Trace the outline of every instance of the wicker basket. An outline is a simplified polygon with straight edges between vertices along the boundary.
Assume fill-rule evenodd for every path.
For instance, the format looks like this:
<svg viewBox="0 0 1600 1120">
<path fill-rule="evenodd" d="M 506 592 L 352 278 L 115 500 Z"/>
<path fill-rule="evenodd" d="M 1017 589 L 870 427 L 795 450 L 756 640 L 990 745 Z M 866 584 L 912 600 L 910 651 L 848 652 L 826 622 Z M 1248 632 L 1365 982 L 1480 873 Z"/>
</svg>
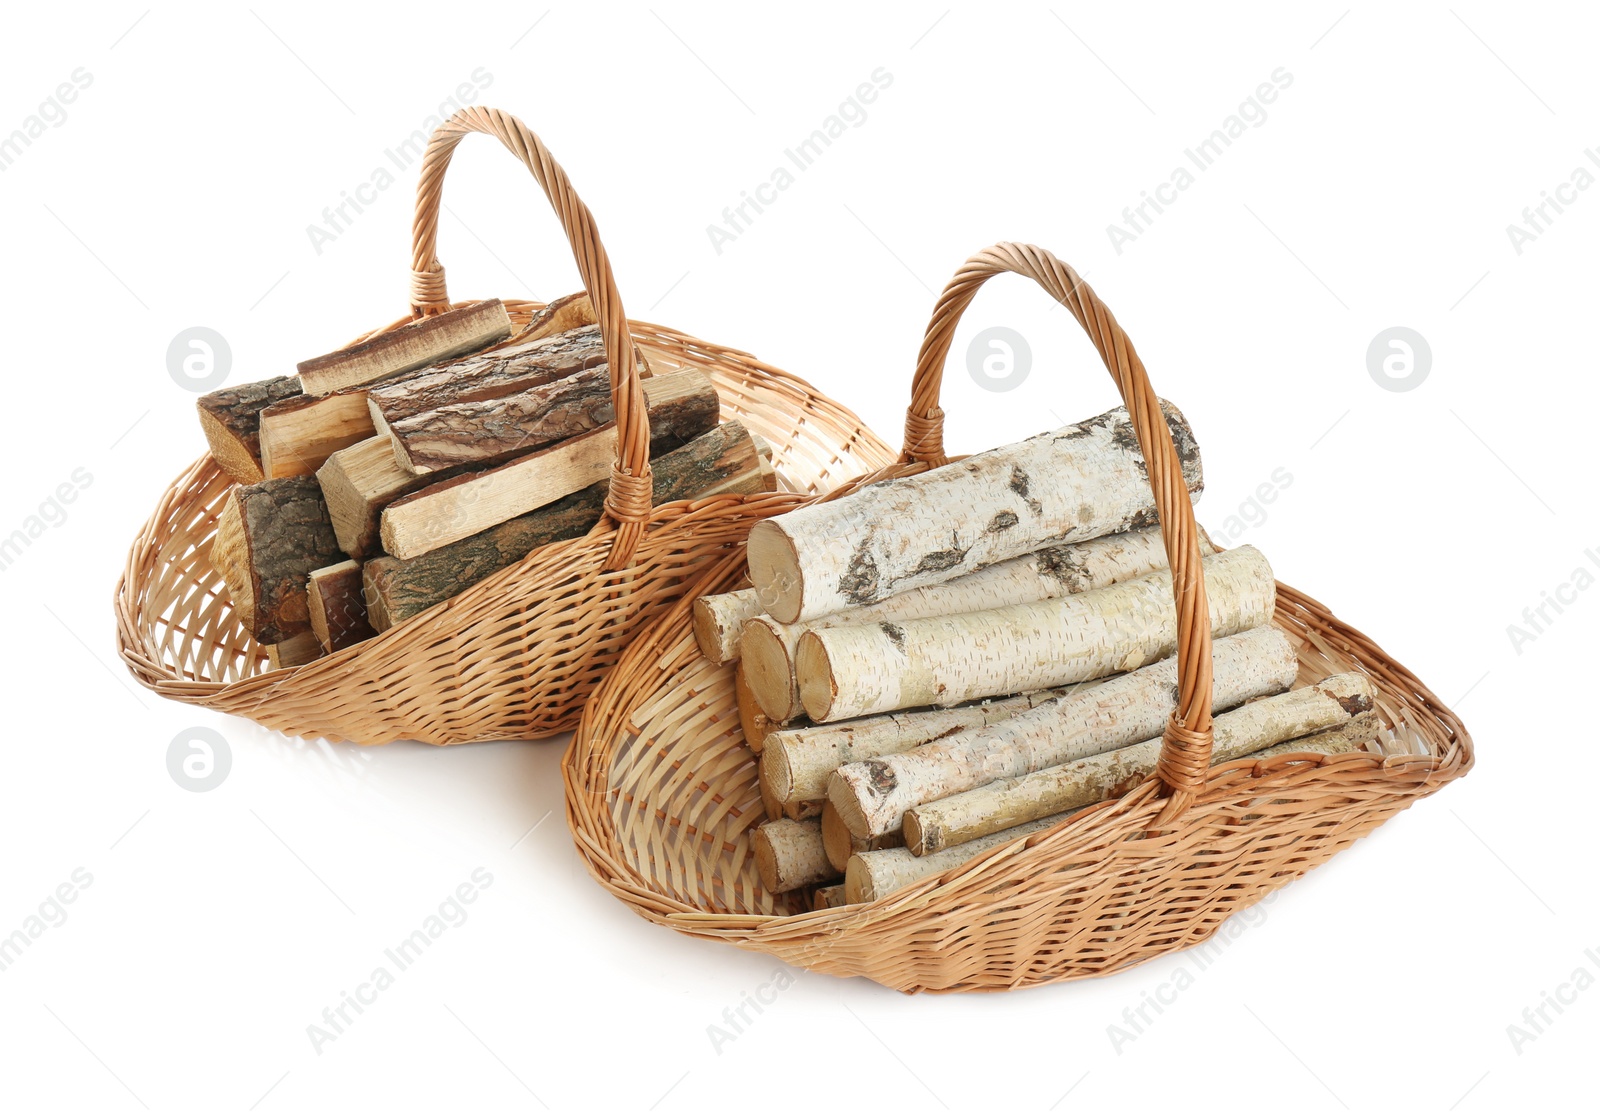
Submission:
<svg viewBox="0 0 1600 1120">
<path fill-rule="evenodd" d="M 372 334 L 451 308 L 435 246 L 442 181 L 455 147 L 468 132 L 492 134 L 522 160 L 543 188 L 562 223 L 598 319 L 611 370 L 619 443 L 603 520 L 588 536 L 538 548 L 523 561 L 374 638 L 301 667 L 267 671 L 267 657 L 241 626 L 208 552 L 218 509 L 232 482 L 208 455 L 191 465 L 170 486 L 132 546 L 115 598 L 120 653 L 136 678 L 163 696 L 246 717 L 286 734 L 372 743 L 407 738 L 440 744 L 552 735 L 572 728 L 585 700 L 638 630 L 681 599 L 687 587 L 746 538 L 750 526 L 852 476 L 890 464 L 894 453 L 853 414 L 797 378 L 735 349 L 713 345 L 662 326 L 627 320 L 592 217 L 540 140 L 520 120 L 496 110 L 473 108 L 457 114 L 433 133 L 422 166 L 414 225 L 413 314 Z M 632 337 L 658 372 L 689 364 L 709 371 L 722 400 L 724 419 L 737 419 L 770 442 L 779 477 L 794 493 L 716 497 L 649 508 L 648 423 L 634 362 L 616 362 Z M 538 303 L 506 301 L 515 326 L 525 326 Z"/>
<path fill-rule="evenodd" d="M 1192 507 L 1144 369 L 1111 313 L 1069 267 L 1032 246 L 1001 245 L 974 256 L 942 293 L 919 358 L 902 463 L 880 475 L 907 475 L 944 462 L 938 401 L 942 368 L 959 317 L 986 278 L 1006 270 L 1032 278 L 1071 311 L 1093 340 L 1127 404 L 1150 470 L 1177 593 L 1181 693 L 1156 776 L 1117 801 L 1087 807 L 1060 823 L 877 901 L 806 913 L 805 892 L 773 897 L 759 884 L 749 830 L 764 819 L 753 758 L 740 735 L 730 671 L 696 656 L 688 596 L 639 637 L 589 703 L 563 763 L 569 821 L 582 857 L 599 882 L 643 917 L 686 933 L 774 954 L 791 963 L 840 976 L 860 975 L 904 991 L 996 990 L 1113 972 L 1207 939 L 1233 914 L 1324 861 L 1410 803 L 1465 773 L 1472 766 L 1472 742 L 1459 720 L 1404 668 L 1316 601 L 1280 584 L 1276 624 L 1299 641 L 1302 685 L 1340 671 L 1361 670 L 1373 679 L 1384 724 L 1376 752 L 1323 757 L 1303 754 L 1210 767 L 1210 639 Z M 704 577 L 695 593 L 729 590 L 746 574 L 735 555 Z"/>
</svg>

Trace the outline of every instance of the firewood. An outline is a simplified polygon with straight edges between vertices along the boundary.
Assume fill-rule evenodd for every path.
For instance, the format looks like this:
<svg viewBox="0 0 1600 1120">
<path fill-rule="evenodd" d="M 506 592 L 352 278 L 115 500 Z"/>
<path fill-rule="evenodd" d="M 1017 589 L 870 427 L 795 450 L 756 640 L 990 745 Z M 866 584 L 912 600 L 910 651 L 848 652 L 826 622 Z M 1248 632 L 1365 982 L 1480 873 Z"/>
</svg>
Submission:
<svg viewBox="0 0 1600 1120">
<path fill-rule="evenodd" d="M 461 592 L 498 571 L 517 562 L 542 545 L 583 536 L 600 521 L 608 483 L 598 482 L 576 494 L 410 560 L 381 555 L 366 562 L 363 571 L 370 621 L 381 632 Z M 658 506 L 672 501 L 720 493 L 755 493 L 765 486 L 765 473 L 753 441 L 741 423 L 731 421 L 652 461 L 652 502 Z M 666 381 L 665 375 L 651 380 Z"/>
<path fill-rule="evenodd" d="M 540 339 L 597 323 L 587 291 L 581 291 L 570 295 L 559 297 L 532 314 L 528 325 L 515 339 L 520 342 Z"/>
<path fill-rule="evenodd" d="M 375 633 L 368 620 L 364 599 L 360 564 L 353 560 L 347 560 L 312 571 L 308 578 L 308 605 L 310 625 L 324 652 L 331 653 L 372 637 Z"/>
<path fill-rule="evenodd" d="M 268 644 L 263 647 L 267 651 L 269 669 L 274 670 L 307 664 L 322 656 L 324 652 L 314 633 L 307 631 L 289 637 L 277 644 Z"/>
<path fill-rule="evenodd" d="M 739 644 L 740 630 L 745 621 L 762 613 L 758 594 L 752 587 L 727 593 L 700 596 L 693 604 L 693 633 L 702 655 L 715 664 L 725 664 L 739 658 Z"/>
<path fill-rule="evenodd" d="M 751 577 L 771 615 L 780 622 L 807 621 L 880 601 L 898 593 L 944 581 L 1051 544 L 1066 544 L 1159 525 L 1146 467 L 1125 408 L 1118 408 L 1095 418 L 902 479 L 878 483 L 836 500 L 803 507 L 754 525 L 747 548 Z M 1162 404 L 1191 493 L 1202 488 L 1201 458 L 1190 427 L 1175 406 Z"/>
<path fill-rule="evenodd" d="M 889 756 L 840 766 L 829 779 L 828 798 L 852 833 L 866 838 L 899 829 L 905 811 L 1000 779 L 1013 778 L 1159 736 L 1172 712 L 1179 678 L 1175 656 L 1130 672 L 1079 686 L 1007 720 L 953 734 Z M 1299 667 L 1294 645 L 1286 633 L 1271 625 L 1216 640 L 1213 651 L 1213 711 L 1231 708 L 1259 696 L 1285 691 L 1294 683 Z"/>
<path fill-rule="evenodd" d="M 825 802 L 820 814 L 821 829 L 825 853 L 831 866 L 838 872 L 844 872 L 852 855 L 862 852 L 905 846 L 905 838 L 899 830 L 878 836 L 863 838 L 854 836 L 839 816 L 831 803 Z"/>
<path fill-rule="evenodd" d="M 431 476 L 416 476 L 395 462 L 390 440 L 381 434 L 372 436 L 330 455 L 316 473 L 324 494 L 332 524 L 341 549 L 353 558 L 364 560 L 381 552 L 379 528 L 382 509 L 397 498 L 462 472 L 444 472 Z"/>
<path fill-rule="evenodd" d="M 768 734 L 761 753 L 759 779 L 763 790 L 793 819 L 820 813 L 832 772 L 847 763 L 890 755 L 959 732 L 1008 719 L 1062 693 L 1058 691 L 1044 691 L 949 708 L 894 713 L 847 722 L 782 730 Z"/>
<path fill-rule="evenodd" d="M 212 545 L 212 565 L 227 581 L 236 614 L 259 643 L 274 644 L 310 630 L 307 582 L 311 572 L 344 559 L 338 548 L 317 480 L 303 476 L 236 486 L 225 499 Z"/>
<path fill-rule="evenodd" d="M 773 726 L 754 700 L 741 667 L 736 666 L 734 676 L 736 705 L 745 742 L 752 753 L 759 754 L 766 735 Z M 769 817 L 780 815 L 771 812 L 769 807 Z"/>
<path fill-rule="evenodd" d="M 379 532 L 387 553 L 400 559 L 409 559 L 463 539 L 512 518 L 544 506 L 608 477 L 617 454 L 615 423 L 512 460 L 503 465 L 454 477 L 400 498 L 383 510 Z M 678 447 L 716 426 L 721 405 L 708 375 L 697 369 L 647 379 L 644 390 L 651 434 L 650 451 L 653 457 Z"/>
<path fill-rule="evenodd" d="M 812 897 L 812 910 L 826 909 L 840 906 L 845 904 L 845 888 L 843 882 L 816 888 Z"/>
<path fill-rule="evenodd" d="M 1044 602 L 950 616 L 807 631 L 800 639 L 796 662 L 805 711 L 817 723 L 929 704 L 945 706 L 985 696 L 998 696 L 1089 680 L 1136 668 L 1173 654 L 1177 638 L 1170 571 L 1164 569 L 1107 587 Z M 1269 564 L 1257 549 L 1245 545 L 1203 560 L 1213 634 L 1222 637 L 1268 623 L 1273 615 L 1276 587 Z"/>
<path fill-rule="evenodd" d="M 1029 835 L 1049 828 L 1070 816 L 1071 812 L 1064 812 L 953 846 L 927 856 L 917 856 L 904 847 L 854 855 L 846 869 L 845 892 L 847 904 L 876 901 L 922 879 L 943 874 L 986 852 L 995 851 Z M 1246 755 L 1248 759 L 1272 757 L 1273 753 L 1297 753 L 1305 751 L 1334 754 L 1360 748 L 1361 743 L 1375 734 L 1379 725 L 1374 713 L 1363 713 L 1338 730 L 1324 732 Z"/>
<path fill-rule="evenodd" d="M 769 893 L 778 894 L 830 881 L 837 878 L 837 872 L 828 861 L 823 845 L 820 824 L 816 821 L 775 820 L 761 824 L 753 830 L 751 846 L 760 879 Z"/>
<path fill-rule="evenodd" d="M 301 393 L 301 385 L 296 377 L 278 377 L 217 390 L 197 399 L 199 419 L 213 457 L 226 473 L 237 482 L 249 484 L 264 478 L 261 460 L 260 423 L 263 409 Z"/>
<path fill-rule="evenodd" d="M 740 647 L 753 691 L 770 718 L 790 720 L 803 711 L 793 658 L 800 638 L 807 630 L 900 621 L 966 613 L 1047 600 L 1091 590 L 1145 574 L 1166 566 L 1166 554 L 1159 530 L 1142 530 L 1089 540 L 1080 544 L 1052 546 L 942 583 L 903 592 L 876 603 L 805 623 L 781 623 L 764 614 L 751 617 L 740 632 Z M 1204 540 L 1201 552 L 1207 556 L 1215 550 Z"/>
<path fill-rule="evenodd" d="M 354 345 L 299 363 L 297 369 L 306 395 L 320 396 L 426 366 L 484 348 L 511 334 L 511 322 L 500 300 L 486 300 L 431 317 L 418 319 Z"/>
<path fill-rule="evenodd" d="M 1050 815 L 1122 796 L 1154 775 L 1163 742 L 1158 738 L 982 786 L 910 809 L 902 817 L 907 848 L 915 855 L 926 855 Z M 1227 762 L 1272 745 L 1337 728 L 1374 706 L 1372 683 L 1360 672 L 1330 676 L 1317 684 L 1251 702 L 1216 716 L 1212 764 Z"/>
<path fill-rule="evenodd" d="M 374 435 L 374 430 L 362 390 L 334 393 L 320 397 L 301 395 L 286 399 L 263 410 L 260 420 L 260 449 L 264 476 L 269 479 L 314 474 L 330 455 Z"/>
</svg>

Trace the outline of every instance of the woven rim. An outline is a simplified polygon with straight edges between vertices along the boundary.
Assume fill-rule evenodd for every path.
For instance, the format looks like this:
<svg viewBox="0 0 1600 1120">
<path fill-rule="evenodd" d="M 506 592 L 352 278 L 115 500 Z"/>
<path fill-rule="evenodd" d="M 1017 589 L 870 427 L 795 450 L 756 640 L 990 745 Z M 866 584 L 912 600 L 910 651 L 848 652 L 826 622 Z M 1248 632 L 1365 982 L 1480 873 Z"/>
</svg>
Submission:
<svg viewBox="0 0 1600 1120">
<path fill-rule="evenodd" d="M 761 886 L 750 850 L 750 829 L 764 819 L 754 760 L 740 732 L 730 669 L 699 658 L 692 636 L 692 597 L 736 587 L 748 575 L 741 548 L 711 570 L 691 593 L 641 635 L 589 702 L 562 763 L 568 820 L 580 853 L 595 879 L 640 915 L 681 932 L 771 953 L 800 966 L 843 976 L 861 975 L 905 991 L 1001 990 L 1113 972 L 1209 938 L 1228 917 L 1330 857 L 1406 806 L 1470 770 L 1472 741 L 1461 723 L 1415 676 L 1318 602 L 1280 583 L 1275 623 L 1298 641 L 1301 685 L 1352 669 L 1372 678 L 1384 723 L 1376 752 L 1316 758 L 1303 755 L 1209 766 L 1209 740 L 1198 762 L 1185 757 L 1116 801 L 1089 806 L 1061 822 L 875 902 L 809 912 L 805 892 L 773 897 Z M 921 355 L 901 463 L 849 484 L 913 474 L 943 460 L 937 381 L 957 316 L 987 275 L 1014 270 L 1037 279 L 1083 323 L 1126 397 L 1141 398 L 1143 369 L 1115 322 L 1071 270 L 1043 252 L 1023 246 L 999 246 L 971 259 L 942 296 Z M 1162 756 L 1199 747 L 1196 735 L 1165 739 Z M 1209 694 L 1209 682 L 1196 672 L 1183 674 L 1190 696 Z"/>
</svg>

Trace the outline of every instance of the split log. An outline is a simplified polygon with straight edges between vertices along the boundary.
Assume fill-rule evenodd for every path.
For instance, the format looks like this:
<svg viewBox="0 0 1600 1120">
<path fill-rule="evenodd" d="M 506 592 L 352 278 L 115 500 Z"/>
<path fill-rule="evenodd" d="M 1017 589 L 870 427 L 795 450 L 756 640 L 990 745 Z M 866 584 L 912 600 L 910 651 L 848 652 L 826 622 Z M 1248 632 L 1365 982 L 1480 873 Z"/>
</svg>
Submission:
<svg viewBox="0 0 1600 1120">
<path fill-rule="evenodd" d="M 1153 776 L 1163 744 L 1159 737 L 1144 742 L 969 790 L 907 811 L 902 818 L 907 848 L 915 855 L 926 855 L 1042 817 L 1123 796 Z M 1250 702 L 1215 718 L 1212 764 L 1227 762 L 1275 744 L 1339 727 L 1373 707 L 1374 695 L 1370 681 L 1360 673 L 1332 675 L 1315 685 Z"/>
<path fill-rule="evenodd" d="M 372 637 L 375 633 L 368 620 L 364 599 L 361 565 L 353 560 L 347 560 L 312 571 L 308 578 L 308 606 L 310 627 L 325 652 L 331 653 Z"/>
<path fill-rule="evenodd" d="M 1080 544 L 1052 546 L 939 584 L 903 592 L 882 601 L 805 623 L 781 623 L 766 615 L 751 616 L 738 638 L 753 691 L 771 719 L 790 720 L 804 711 L 795 670 L 795 654 L 800 638 L 807 630 L 953 615 L 1049 600 L 1100 588 L 1166 567 L 1165 549 L 1159 530 L 1142 530 L 1094 539 Z M 1208 540 L 1202 540 L 1203 556 L 1215 552 Z"/>
<path fill-rule="evenodd" d="M 607 482 L 598 482 L 582 491 L 464 539 L 409 560 L 380 555 L 366 562 L 363 571 L 370 621 L 381 632 L 448 599 L 502 569 L 516 563 L 540 546 L 585 535 L 601 520 Z M 652 501 L 658 506 L 672 501 L 721 493 L 755 493 L 767 486 L 765 469 L 747 430 L 739 422 L 731 421 L 652 461 Z"/>
<path fill-rule="evenodd" d="M 1090 680 L 1133 669 L 1173 654 L 1178 640 L 1170 571 L 1165 569 L 1099 589 L 1049 601 L 952 616 L 807 631 L 800 639 L 795 662 L 805 711 L 817 723 L 929 704 L 945 706 L 986 696 L 999 696 Z M 1270 567 L 1258 549 L 1244 545 L 1203 560 L 1212 632 L 1222 637 L 1269 623 L 1273 615 L 1276 587 Z"/>
<path fill-rule="evenodd" d="M 312 571 L 346 559 L 339 551 L 316 479 L 302 476 L 234 487 L 223 504 L 211 552 L 213 565 L 229 585 L 235 612 L 259 643 L 274 644 L 310 630 L 307 582 Z"/>
<path fill-rule="evenodd" d="M 1003 721 L 1061 694 L 1057 691 L 1044 691 L 950 708 L 902 712 L 828 725 L 781 730 L 769 734 L 761 752 L 759 778 L 764 792 L 783 807 L 784 815 L 799 819 L 826 800 L 829 778 L 836 769 L 848 763 L 890 755 L 955 733 Z"/>
<path fill-rule="evenodd" d="M 1179 675 L 1175 656 L 1131 672 L 1077 687 L 1007 720 L 950 735 L 887 757 L 841 765 L 829 780 L 828 797 L 853 835 L 869 837 L 900 829 L 902 815 L 915 807 L 1002 780 L 1061 765 L 1159 736 L 1174 708 Z M 1213 648 L 1213 711 L 1227 710 L 1253 698 L 1290 689 L 1298 673 L 1298 661 L 1293 643 L 1286 633 L 1269 625 L 1217 640 Z"/>
<path fill-rule="evenodd" d="M 379 528 L 382 509 L 397 498 L 462 472 L 443 472 L 430 476 L 417 476 L 399 466 L 395 461 L 390 441 L 384 435 L 375 435 L 331 454 L 316 472 L 340 548 L 353 558 L 364 560 L 381 552 Z"/>
<path fill-rule="evenodd" d="M 897 831 L 869 838 L 854 837 L 831 803 L 825 802 L 820 813 L 820 820 L 825 853 L 831 866 L 838 872 L 844 872 L 852 855 L 864 852 L 896 847 L 904 847 L 906 842 L 902 833 Z"/>
<path fill-rule="evenodd" d="M 820 824 L 815 821 L 776 820 L 763 823 L 753 830 L 751 846 L 761 881 L 767 890 L 774 895 L 837 879 L 837 873 L 828 861 L 823 847 Z"/>
<path fill-rule="evenodd" d="M 845 876 L 846 900 L 850 904 L 877 901 L 922 879 L 941 875 L 960 867 L 975 857 L 1004 848 L 1067 819 L 1069 813 L 1062 813 L 1018 826 L 925 856 L 917 856 L 905 847 L 854 854 L 848 863 Z"/>
<path fill-rule="evenodd" d="M 844 883 L 838 883 L 818 888 L 813 892 L 812 901 L 813 910 L 828 909 L 846 904 Z"/>
<path fill-rule="evenodd" d="M 212 456 L 228 475 L 238 482 L 248 484 L 259 481 L 264 477 L 261 460 L 260 428 L 262 411 L 273 404 L 300 395 L 301 387 L 296 377 L 279 377 L 217 390 L 200 397 L 197 401 L 197 410 Z"/>
<path fill-rule="evenodd" d="M 268 644 L 263 647 L 267 652 L 269 670 L 274 670 L 307 664 L 322 656 L 324 651 L 314 634 L 307 631 L 286 638 L 280 643 Z"/>
<path fill-rule="evenodd" d="M 430 365 L 483 348 L 510 335 L 512 324 L 500 300 L 486 300 L 447 312 L 418 319 L 353 345 L 297 364 L 304 392 L 317 397 Z"/>
<path fill-rule="evenodd" d="M 877 483 L 834 501 L 815 504 L 755 524 L 747 547 L 752 580 L 772 616 L 782 622 L 806 621 L 877 602 L 904 591 L 934 584 L 1040 548 L 1159 526 L 1147 472 L 1126 408 L 1119 408 L 1092 419 L 905 478 Z M 1201 457 L 1188 423 L 1173 405 L 1161 402 L 1191 493 L 1202 488 Z"/>
<path fill-rule="evenodd" d="M 388 554 L 406 560 L 460 540 L 559 499 L 609 477 L 616 454 L 615 423 L 515 459 L 502 465 L 440 481 L 395 501 L 384 510 L 380 522 L 380 536 Z M 679 447 L 716 426 L 721 405 L 708 375 L 700 369 L 648 378 L 644 388 L 651 434 L 651 457 Z"/>
<path fill-rule="evenodd" d="M 721 665 L 738 659 L 740 630 L 745 622 L 761 613 L 759 598 L 753 587 L 726 593 L 701 596 L 693 604 L 693 633 L 702 655 L 715 664 Z"/>
<path fill-rule="evenodd" d="M 551 301 L 532 315 L 529 324 L 516 338 L 518 342 L 542 339 L 582 327 L 595 325 L 596 319 L 587 291 L 580 291 Z"/>
<path fill-rule="evenodd" d="M 317 471 L 332 454 L 372 436 L 374 431 L 363 391 L 349 391 L 318 397 L 303 395 L 288 398 L 263 410 L 260 421 L 260 448 L 264 478 L 278 478 L 308 475 Z"/>
</svg>

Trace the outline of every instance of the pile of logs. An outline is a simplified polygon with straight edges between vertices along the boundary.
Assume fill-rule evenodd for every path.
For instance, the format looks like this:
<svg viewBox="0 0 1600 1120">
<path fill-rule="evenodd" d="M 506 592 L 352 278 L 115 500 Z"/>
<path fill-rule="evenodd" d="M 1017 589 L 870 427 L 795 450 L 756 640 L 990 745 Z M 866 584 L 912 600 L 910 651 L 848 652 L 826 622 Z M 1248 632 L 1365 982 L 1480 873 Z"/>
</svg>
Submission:
<svg viewBox="0 0 1600 1120">
<path fill-rule="evenodd" d="M 745 740 L 759 757 L 760 790 L 768 820 L 756 828 L 751 847 L 764 886 L 773 893 L 812 889 L 814 907 L 872 901 L 1137 787 L 1153 776 L 1179 687 L 1171 577 L 1141 452 L 1124 408 L 1090 420 L 755 524 L 748 542 L 751 587 L 695 601 L 694 634 L 703 656 L 719 664 L 733 663 Z M 1361 674 L 1342 674 L 1294 689 L 1299 665 L 1291 638 L 1272 624 L 1277 586 L 1265 557 L 1250 545 L 1219 552 L 1201 541 L 1213 636 L 1214 763 L 1293 752 L 1328 754 L 1358 750 L 1379 731 L 1371 683 Z M 1203 487 L 1199 449 L 1181 412 L 1162 403 L 1191 495 Z"/>
<path fill-rule="evenodd" d="M 543 544 L 583 536 L 600 521 L 616 445 L 611 373 L 588 298 L 580 293 L 549 304 L 516 337 L 504 305 L 493 299 L 414 322 L 334 353 L 300 363 L 297 375 L 212 392 L 197 403 L 213 458 L 237 482 L 220 510 L 211 560 L 228 585 L 236 613 L 277 667 L 300 664 L 371 638 L 524 558 Z M 776 489 L 770 447 L 737 422 L 720 423 L 720 402 L 708 374 L 693 367 L 656 372 L 635 352 L 649 419 L 654 502 Z"/>
</svg>

